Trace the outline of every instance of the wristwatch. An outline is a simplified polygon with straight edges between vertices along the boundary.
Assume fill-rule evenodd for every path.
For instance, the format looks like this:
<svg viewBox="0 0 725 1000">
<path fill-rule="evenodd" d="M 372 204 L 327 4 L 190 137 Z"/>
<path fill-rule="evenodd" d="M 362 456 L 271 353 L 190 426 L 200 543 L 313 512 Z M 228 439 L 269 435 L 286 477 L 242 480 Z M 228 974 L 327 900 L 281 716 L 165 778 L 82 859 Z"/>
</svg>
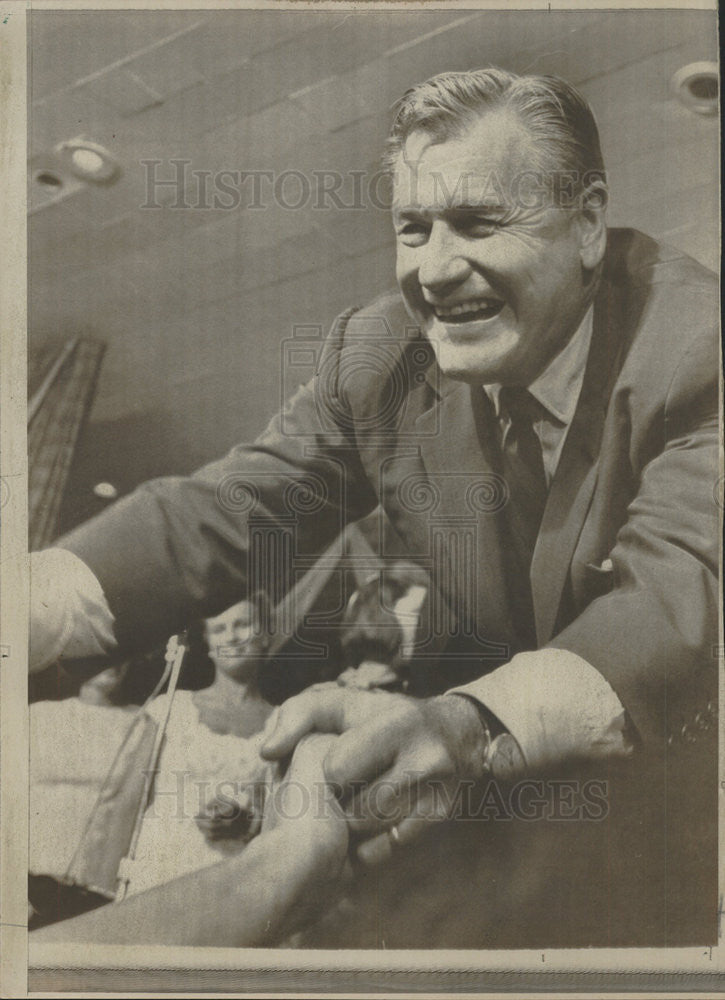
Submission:
<svg viewBox="0 0 725 1000">
<path fill-rule="evenodd" d="M 486 737 L 486 747 L 484 753 L 483 772 L 500 781 L 511 782 L 524 775 L 526 768 L 526 762 L 518 742 L 495 715 L 482 703 L 462 692 L 451 692 L 467 698 L 477 708 Z"/>
<path fill-rule="evenodd" d="M 511 782 L 522 776 L 525 772 L 526 767 L 524 757 L 518 742 L 509 731 L 504 731 L 490 741 L 487 758 L 487 766 L 493 778 L 500 781 Z"/>
</svg>

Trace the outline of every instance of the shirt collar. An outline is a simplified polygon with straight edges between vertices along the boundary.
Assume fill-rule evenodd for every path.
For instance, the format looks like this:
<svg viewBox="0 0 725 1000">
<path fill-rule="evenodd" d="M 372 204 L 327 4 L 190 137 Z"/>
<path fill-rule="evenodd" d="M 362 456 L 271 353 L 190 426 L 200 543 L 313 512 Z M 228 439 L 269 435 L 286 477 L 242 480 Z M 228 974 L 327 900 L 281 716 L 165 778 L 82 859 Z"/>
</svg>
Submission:
<svg viewBox="0 0 725 1000">
<path fill-rule="evenodd" d="M 593 326 L 593 307 L 590 306 L 576 332 L 540 375 L 527 387 L 534 397 L 554 419 L 566 426 L 572 422 L 583 383 L 586 364 L 591 341 Z M 500 415 L 500 384 L 491 384 L 483 386 L 493 404 L 498 418 Z"/>
</svg>

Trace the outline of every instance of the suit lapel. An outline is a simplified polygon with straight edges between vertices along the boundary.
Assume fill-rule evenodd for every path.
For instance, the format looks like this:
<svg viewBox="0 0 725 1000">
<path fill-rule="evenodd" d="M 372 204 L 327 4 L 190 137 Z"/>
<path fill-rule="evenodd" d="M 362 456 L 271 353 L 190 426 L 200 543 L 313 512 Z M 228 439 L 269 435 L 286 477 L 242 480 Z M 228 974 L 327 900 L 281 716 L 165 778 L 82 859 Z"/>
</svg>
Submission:
<svg viewBox="0 0 725 1000">
<path fill-rule="evenodd" d="M 618 368 L 623 325 L 623 317 L 617 289 L 604 279 L 595 300 L 592 341 L 578 404 L 551 487 L 532 561 L 531 576 L 538 646 L 544 646 L 552 637 L 573 554 L 590 506 L 597 478 L 599 455 L 606 411 L 614 380 Z"/>
</svg>

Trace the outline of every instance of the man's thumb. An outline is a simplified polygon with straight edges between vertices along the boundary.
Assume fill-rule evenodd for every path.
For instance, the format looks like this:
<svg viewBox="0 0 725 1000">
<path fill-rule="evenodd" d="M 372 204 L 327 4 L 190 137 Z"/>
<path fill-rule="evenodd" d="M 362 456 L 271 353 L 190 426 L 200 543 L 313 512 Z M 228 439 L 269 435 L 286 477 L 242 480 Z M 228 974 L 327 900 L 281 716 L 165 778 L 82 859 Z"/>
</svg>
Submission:
<svg viewBox="0 0 725 1000">
<path fill-rule="evenodd" d="M 303 736 L 313 732 L 341 733 L 341 719 L 343 712 L 341 698 L 342 689 L 336 688 L 329 690 L 312 688 L 302 694 L 292 698 L 281 707 L 276 717 L 272 716 L 268 721 L 269 733 L 266 727 L 260 753 L 266 759 L 280 759 L 290 754 Z"/>
<path fill-rule="evenodd" d="M 302 737 L 309 733 L 314 731 L 316 727 L 313 715 L 310 711 L 302 711 L 303 706 L 296 703 L 296 699 L 292 699 L 288 704 L 281 707 L 277 713 L 268 720 L 260 750 L 261 755 L 266 759 L 279 759 L 290 755 Z"/>
<path fill-rule="evenodd" d="M 282 757 L 292 749 L 291 745 L 288 751 L 286 749 L 288 741 L 285 737 L 285 727 L 281 722 L 281 710 L 277 709 L 268 719 L 263 732 L 263 740 L 260 748 L 260 752 L 263 757 L 267 759 L 276 759 Z"/>
</svg>

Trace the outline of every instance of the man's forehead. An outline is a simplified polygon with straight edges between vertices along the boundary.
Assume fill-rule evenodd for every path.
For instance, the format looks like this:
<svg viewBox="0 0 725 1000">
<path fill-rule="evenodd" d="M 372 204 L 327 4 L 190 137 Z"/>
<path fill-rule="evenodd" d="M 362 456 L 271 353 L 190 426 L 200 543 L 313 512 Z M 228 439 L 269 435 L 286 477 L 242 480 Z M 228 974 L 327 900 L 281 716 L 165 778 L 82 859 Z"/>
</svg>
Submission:
<svg viewBox="0 0 725 1000">
<path fill-rule="evenodd" d="M 507 202 L 506 192 L 511 189 L 511 178 L 534 163 L 532 139 L 512 112 L 496 111 L 481 116 L 457 136 L 441 140 L 422 130 L 416 130 L 407 138 L 395 167 L 393 178 L 393 209 L 399 211 L 418 208 L 440 208 L 497 207 Z"/>
<path fill-rule="evenodd" d="M 394 213 L 425 211 L 495 209 L 505 209 L 510 202 L 510 186 L 506 182 L 506 175 L 496 170 L 489 171 L 473 168 L 446 171 L 426 170 L 418 171 L 412 168 L 399 178 L 397 174 L 394 183 L 392 208 Z"/>
</svg>

